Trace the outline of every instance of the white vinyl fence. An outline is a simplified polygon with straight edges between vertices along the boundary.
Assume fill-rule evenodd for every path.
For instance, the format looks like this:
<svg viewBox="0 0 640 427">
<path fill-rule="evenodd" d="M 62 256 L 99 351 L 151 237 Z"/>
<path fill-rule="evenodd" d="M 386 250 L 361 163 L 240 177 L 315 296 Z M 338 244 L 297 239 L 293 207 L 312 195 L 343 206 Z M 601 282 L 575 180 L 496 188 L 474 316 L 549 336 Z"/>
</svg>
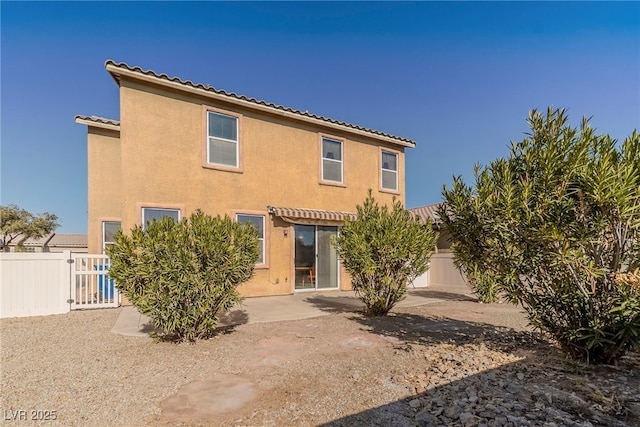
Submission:
<svg viewBox="0 0 640 427">
<path fill-rule="evenodd" d="M 107 277 L 109 261 L 106 255 L 76 254 L 66 251 L 62 253 L 0 253 L 0 318 L 34 316 L 66 313 L 74 309 L 117 307 L 120 303 L 120 295 L 113 281 Z"/>
</svg>

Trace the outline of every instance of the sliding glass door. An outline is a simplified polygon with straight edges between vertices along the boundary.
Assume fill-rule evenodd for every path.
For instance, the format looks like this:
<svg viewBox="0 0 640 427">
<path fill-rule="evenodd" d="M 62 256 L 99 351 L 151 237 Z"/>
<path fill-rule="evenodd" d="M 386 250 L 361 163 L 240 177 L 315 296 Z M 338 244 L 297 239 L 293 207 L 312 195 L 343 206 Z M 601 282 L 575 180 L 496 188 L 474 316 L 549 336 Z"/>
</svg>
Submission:
<svg viewBox="0 0 640 427">
<path fill-rule="evenodd" d="M 338 227 L 320 226 L 316 226 L 317 246 L 317 282 L 316 287 L 319 289 L 334 288 L 338 288 L 338 258 L 337 253 L 331 242 L 331 238 L 337 235 Z"/>
<path fill-rule="evenodd" d="M 315 226 L 311 225 L 294 225 L 295 251 L 294 257 L 295 290 L 308 289 L 315 289 L 315 276 L 316 260 L 315 249 L 316 245 Z"/>
<path fill-rule="evenodd" d="M 331 237 L 337 235 L 339 229 L 334 226 L 294 225 L 295 251 L 294 265 L 295 277 L 295 290 L 337 289 L 339 285 L 339 264 L 336 250 L 331 244 Z"/>
</svg>

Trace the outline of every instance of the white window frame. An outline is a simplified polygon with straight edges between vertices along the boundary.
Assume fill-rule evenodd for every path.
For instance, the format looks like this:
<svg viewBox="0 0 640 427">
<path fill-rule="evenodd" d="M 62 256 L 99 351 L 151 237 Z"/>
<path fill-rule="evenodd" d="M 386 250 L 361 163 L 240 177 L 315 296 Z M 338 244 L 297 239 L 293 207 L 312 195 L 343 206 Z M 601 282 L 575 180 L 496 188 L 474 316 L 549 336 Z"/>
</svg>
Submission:
<svg viewBox="0 0 640 427">
<path fill-rule="evenodd" d="M 238 116 L 227 114 L 217 111 L 211 110 L 207 110 L 206 119 L 207 138 L 206 143 L 206 160 L 207 164 L 227 168 L 232 168 L 236 169 L 240 167 L 240 121 Z M 211 135 L 211 130 L 209 126 L 210 120 L 210 115 L 215 115 L 233 119 L 235 120 L 236 130 L 236 138 L 235 140 L 223 138 Z M 211 144 L 214 140 L 231 143 L 235 143 L 235 165 L 228 164 L 211 161 Z"/>
<path fill-rule="evenodd" d="M 339 139 L 328 136 L 321 136 L 320 151 L 321 149 L 321 182 L 329 183 L 344 184 L 344 141 Z M 325 161 L 340 163 L 340 180 L 334 180 L 325 178 L 325 168 L 324 170 Z M 326 141 L 334 142 L 340 144 L 340 160 L 324 157 L 324 142 Z"/>
<path fill-rule="evenodd" d="M 266 216 L 262 214 L 257 214 L 237 212 L 235 216 L 236 222 L 241 222 L 239 217 L 251 217 L 260 218 L 262 221 L 262 237 L 259 237 L 259 241 L 261 242 L 262 252 L 262 259 L 257 261 L 255 265 L 266 265 Z"/>
<path fill-rule="evenodd" d="M 106 241 L 105 238 L 105 228 L 107 223 L 118 223 L 120 227 L 120 231 L 121 229 L 121 221 L 111 220 L 103 220 L 102 222 L 101 220 L 102 230 L 102 252 L 104 253 L 106 252 L 106 248 L 108 244 L 115 244 L 115 241 Z"/>
<path fill-rule="evenodd" d="M 152 207 L 142 207 L 141 210 L 141 218 L 142 228 L 146 230 L 147 221 L 145 221 L 145 212 L 146 210 L 167 211 L 173 211 L 178 213 L 178 221 L 182 220 L 181 219 L 181 210 L 176 208 L 172 208 Z"/>
<path fill-rule="evenodd" d="M 399 154 L 393 151 L 381 149 L 380 154 L 380 186 L 382 190 L 397 192 L 399 191 L 398 187 L 399 182 L 398 178 L 399 160 Z M 384 186 L 384 181 L 383 177 L 385 172 L 392 172 L 395 176 L 395 188 L 389 188 Z M 383 158 L 384 154 L 391 155 L 395 156 L 396 162 L 396 169 L 389 169 L 384 167 L 384 162 Z"/>
</svg>

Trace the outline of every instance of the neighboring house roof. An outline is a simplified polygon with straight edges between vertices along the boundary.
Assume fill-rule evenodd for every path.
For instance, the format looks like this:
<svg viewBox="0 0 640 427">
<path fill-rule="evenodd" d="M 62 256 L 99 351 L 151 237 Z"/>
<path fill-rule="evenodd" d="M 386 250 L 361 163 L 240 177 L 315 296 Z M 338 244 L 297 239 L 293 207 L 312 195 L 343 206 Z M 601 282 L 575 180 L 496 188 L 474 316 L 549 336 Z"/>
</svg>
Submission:
<svg viewBox="0 0 640 427">
<path fill-rule="evenodd" d="M 208 84 L 196 83 L 176 77 L 170 77 L 166 74 L 158 74 L 152 70 L 143 70 L 140 66 L 132 67 L 123 62 L 116 62 L 112 60 L 107 60 L 104 65 L 119 86 L 122 75 L 143 80 L 204 95 L 235 104 L 284 116 L 290 118 L 334 128 L 339 128 L 354 133 L 376 138 L 405 147 L 415 147 L 415 141 L 402 137 L 341 121 L 317 115 L 261 100 L 214 88 Z"/>
<path fill-rule="evenodd" d="M 25 239 L 21 242 L 21 246 L 30 247 L 42 247 L 46 245 L 50 240 L 53 237 L 54 233 L 51 233 L 39 238 L 35 238 L 31 237 Z"/>
<path fill-rule="evenodd" d="M 83 124 L 90 126 L 119 131 L 120 129 L 120 121 L 109 119 L 104 118 L 96 116 L 92 116 L 76 115 L 75 118 L 76 123 Z"/>
<path fill-rule="evenodd" d="M 39 238 L 33 238 L 31 237 L 24 239 L 21 236 L 13 240 L 10 244 L 10 246 L 15 246 L 19 245 L 27 247 L 42 247 L 46 246 L 53 247 L 78 247 L 83 248 L 88 246 L 88 239 L 86 234 L 60 233 L 51 233 Z"/>
<path fill-rule="evenodd" d="M 441 221 L 440 217 L 437 213 L 437 211 L 443 203 L 437 203 L 414 208 L 408 209 L 409 212 L 415 216 L 421 219 L 422 222 L 426 224 L 428 220 L 429 221 L 434 224 L 438 225 Z"/>
<path fill-rule="evenodd" d="M 318 209 L 295 208 L 267 206 L 270 213 L 283 218 L 298 219 L 307 219 L 331 221 L 342 221 L 346 218 L 353 220 L 357 218 L 356 213 L 347 212 L 322 210 Z"/>
<path fill-rule="evenodd" d="M 25 238 L 24 237 L 22 234 L 17 234 L 8 244 L 7 242 L 7 246 L 15 246 L 21 241 Z"/>
<path fill-rule="evenodd" d="M 88 241 L 87 234 L 75 234 L 56 233 L 52 237 L 48 244 L 49 247 L 88 247 Z"/>
</svg>

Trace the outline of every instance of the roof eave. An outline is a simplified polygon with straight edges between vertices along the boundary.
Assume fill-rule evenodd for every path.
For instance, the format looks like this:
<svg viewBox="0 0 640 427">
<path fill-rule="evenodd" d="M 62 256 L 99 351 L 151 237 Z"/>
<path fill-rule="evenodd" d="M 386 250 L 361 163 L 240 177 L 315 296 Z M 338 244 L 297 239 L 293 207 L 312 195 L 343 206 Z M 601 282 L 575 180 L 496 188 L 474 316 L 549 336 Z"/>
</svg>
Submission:
<svg viewBox="0 0 640 427">
<path fill-rule="evenodd" d="M 350 127 L 311 117 L 304 116 L 291 111 L 287 111 L 256 103 L 209 91 L 203 88 L 194 87 L 177 82 L 165 79 L 120 67 L 107 61 L 106 69 L 120 87 L 121 81 L 121 77 L 124 76 L 134 79 L 198 95 L 250 109 L 269 113 L 295 120 L 345 132 L 389 143 L 395 145 L 407 148 L 415 148 L 416 144 L 412 141 L 404 141 L 387 136 Z"/>
<path fill-rule="evenodd" d="M 121 127 L 118 125 L 111 124 L 87 119 L 76 116 L 75 121 L 76 123 L 98 128 L 106 129 L 119 132 Z"/>
</svg>

